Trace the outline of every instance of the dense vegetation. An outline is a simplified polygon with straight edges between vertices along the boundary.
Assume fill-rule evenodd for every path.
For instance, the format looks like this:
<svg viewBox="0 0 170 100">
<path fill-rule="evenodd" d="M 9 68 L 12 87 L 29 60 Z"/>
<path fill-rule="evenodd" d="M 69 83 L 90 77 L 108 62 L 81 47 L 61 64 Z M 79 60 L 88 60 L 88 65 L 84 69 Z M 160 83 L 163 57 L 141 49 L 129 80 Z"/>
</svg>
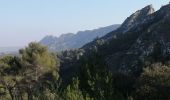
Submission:
<svg viewBox="0 0 170 100">
<path fill-rule="evenodd" d="M 164 6 L 158 11 L 154 13 L 152 6 L 148 6 L 140 10 L 133 14 L 122 24 L 120 28 L 112 32 L 101 38 L 97 38 L 93 41 L 76 50 L 67 50 L 56 54 L 48 52 L 47 48 L 37 43 L 31 43 L 25 48 L 19 51 L 19 56 L 6 56 L 0 58 L 0 100 L 170 100 L 170 43 L 169 39 L 170 19 L 169 4 Z"/>
<path fill-rule="evenodd" d="M 168 62 L 163 64 L 159 63 L 154 63 L 144 68 L 142 73 L 137 77 L 132 76 L 121 73 L 114 73 L 109 71 L 102 56 L 96 51 L 93 52 L 93 54 L 87 57 L 83 56 L 80 60 L 80 64 L 77 65 L 79 69 L 79 73 L 75 74 L 72 78 L 71 81 L 63 82 L 59 72 L 60 62 L 58 58 L 53 54 L 48 52 L 47 48 L 37 43 L 30 43 L 28 47 L 19 51 L 19 56 L 15 57 L 11 56 L 6 56 L 0 59 L 0 100 L 170 100 L 170 95 L 169 97 L 170 89 L 170 66 Z"/>
</svg>

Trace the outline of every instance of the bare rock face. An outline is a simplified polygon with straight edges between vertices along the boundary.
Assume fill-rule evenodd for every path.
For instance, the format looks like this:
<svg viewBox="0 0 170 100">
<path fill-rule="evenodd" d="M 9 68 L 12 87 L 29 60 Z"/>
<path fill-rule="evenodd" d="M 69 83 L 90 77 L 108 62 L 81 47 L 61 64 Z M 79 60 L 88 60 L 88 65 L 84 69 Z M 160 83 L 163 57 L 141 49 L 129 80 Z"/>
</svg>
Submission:
<svg viewBox="0 0 170 100">
<path fill-rule="evenodd" d="M 131 15 L 123 24 L 120 28 L 120 29 L 124 29 L 123 32 L 120 37 L 124 37 L 124 39 L 127 39 L 125 43 L 128 48 L 127 49 L 123 48 L 119 49 L 120 50 L 116 52 L 111 54 L 110 56 L 106 57 L 107 59 L 108 64 L 113 71 L 116 68 L 112 66 L 119 66 L 117 69 L 121 72 L 125 73 L 129 73 L 138 74 L 142 69 L 143 65 L 146 65 L 153 62 L 157 62 L 166 61 L 170 60 L 170 33 L 170 6 L 169 4 L 164 6 L 159 10 L 155 12 L 151 6 L 148 6 L 142 9 Z M 121 42 L 118 44 L 123 45 Z M 131 38 L 126 38 L 130 36 Z M 135 36 L 134 38 L 131 37 Z M 133 42 L 128 42 L 131 41 Z"/>
<path fill-rule="evenodd" d="M 123 73 L 130 74 L 137 74 L 142 70 L 143 66 L 153 62 L 157 62 L 166 61 L 170 60 L 170 4 L 167 5 L 163 6 L 162 5 L 161 9 L 155 12 L 153 7 L 152 6 L 152 5 L 147 6 L 142 9 L 137 11 L 127 18 L 123 23 L 118 29 L 114 31 L 109 33 L 103 37 L 97 40 L 85 45 L 84 48 L 88 52 L 94 48 L 98 47 L 98 52 L 104 56 L 107 64 L 112 71 L 119 71 Z M 104 43 L 100 46 L 97 41 L 103 41 L 106 43 Z"/>
<path fill-rule="evenodd" d="M 135 31 L 140 30 L 142 30 L 142 26 L 141 28 L 140 25 L 143 26 L 145 26 L 142 24 L 148 24 L 149 20 L 153 18 L 152 15 L 155 11 L 153 7 L 151 6 L 153 5 L 149 5 L 145 7 L 140 10 L 137 11 L 128 17 L 122 24 L 118 29 L 111 32 L 100 38 L 105 41 L 109 41 L 115 38 L 115 37 L 118 38 L 119 38 L 120 35 L 127 33 L 129 33 L 129 31 L 133 31 L 133 33 L 135 29 Z M 84 50 L 85 49 L 87 48 L 88 50 L 90 46 L 90 49 L 96 45 L 95 42 L 96 41 L 93 41 L 83 46 Z"/>
<path fill-rule="evenodd" d="M 85 45 L 81 48 L 79 49 L 83 50 L 83 56 L 87 57 L 91 55 L 95 51 L 102 55 L 103 59 L 104 58 L 108 68 L 113 72 L 120 72 L 124 74 L 132 75 L 136 76 L 139 75 L 143 68 L 144 67 L 154 62 L 161 62 L 165 63 L 166 61 L 170 61 L 170 4 L 164 6 L 162 6 L 161 9 L 155 12 L 152 6 L 150 5 L 142 9 L 137 11 L 125 20 L 123 24 L 116 30 L 109 33 L 104 36 L 93 41 Z M 74 63 L 72 66 L 66 67 L 68 68 L 61 71 L 64 72 L 66 70 L 74 73 L 72 69 L 74 69 Z M 70 60 L 71 64 L 74 62 Z"/>
<path fill-rule="evenodd" d="M 143 22 L 146 18 L 147 17 L 149 16 L 147 15 L 153 14 L 155 11 L 153 7 L 151 6 L 153 5 L 148 5 L 150 6 L 147 6 L 143 8 L 142 9 L 137 11 L 125 20 L 123 24 L 122 23 L 121 28 L 118 29 L 120 30 L 124 33 L 125 33 L 133 27 L 138 25 L 139 23 Z"/>
</svg>

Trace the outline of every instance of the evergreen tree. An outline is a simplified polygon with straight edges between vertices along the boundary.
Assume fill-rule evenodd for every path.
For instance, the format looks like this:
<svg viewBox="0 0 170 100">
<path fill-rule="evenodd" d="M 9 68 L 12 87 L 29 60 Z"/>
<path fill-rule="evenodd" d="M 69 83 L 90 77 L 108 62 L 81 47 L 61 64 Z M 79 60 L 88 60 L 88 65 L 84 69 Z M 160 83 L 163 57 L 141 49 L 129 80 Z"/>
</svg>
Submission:
<svg viewBox="0 0 170 100">
<path fill-rule="evenodd" d="M 28 100 L 32 100 L 38 97 L 35 97 L 41 94 L 40 93 L 47 95 L 54 93 L 54 92 L 55 91 L 51 92 L 52 88 L 56 88 L 57 83 L 59 75 L 58 73 L 59 69 L 58 67 L 59 63 L 57 61 L 56 57 L 52 54 L 48 52 L 47 48 L 37 43 L 30 43 L 29 46 L 24 49 L 20 50 L 20 54 L 18 57 L 14 57 L 8 56 L 0 59 L 0 77 L 1 75 L 0 84 L 0 92 L 7 96 L 9 96 L 5 98 L 8 98 L 10 96 L 12 100 L 23 100 L 27 98 Z"/>
<path fill-rule="evenodd" d="M 85 57 L 82 65 L 82 71 L 80 76 L 81 84 L 80 84 L 83 91 L 87 92 L 93 98 L 99 100 L 114 100 L 112 99 L 118 100 L 122 100 L 123 98 L 123 96 L 117 90 L 114 85 L 114 82 L 112 74 L 108 71 L 107 67 L 102 57 L 96 52 L 92 53 L 94 54 L 86 59 Z"/>
<path fill-rule="evenodd" d="M 64 91 L 64 95 L 63 96 L 64 100 L 86 100 L 83 95 L 81 90 L 79 88 L 79 82 L 78 78 L 73 78 L 73 80 L 71 84 L 67 86 L 67 87 Z"/>
</svg>

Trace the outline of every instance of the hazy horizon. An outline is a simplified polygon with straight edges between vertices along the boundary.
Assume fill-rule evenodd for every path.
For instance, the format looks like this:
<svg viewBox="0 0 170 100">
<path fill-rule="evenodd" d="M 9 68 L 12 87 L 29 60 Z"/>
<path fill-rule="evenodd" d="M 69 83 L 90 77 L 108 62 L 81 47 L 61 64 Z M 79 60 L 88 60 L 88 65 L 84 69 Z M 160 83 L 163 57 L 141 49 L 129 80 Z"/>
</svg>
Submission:
<svg viewBox="0 0 170 100">
<path fill-rule="evenodd" d="M 32 41 L 37 41 L 41 40 L 44 36 L 49 35 L 53 35 L 58 36 L 64 33 L 75 33 L 78 31 L 88 30 L 115 24 L 120 24 L 130 15 L 134 12 L 150 4 L 152 4 L 157 11 L 162 5 L 168 4 L 168 0 L 157 0 L 137 1 L 131 0 L 132 3 L 128 3 L 131 1 L 126 1 L 122 0 L 116 1 L 111 0 L 103 1 L 91 0 L 81 1 L 77 0 L 73 1 L 60 0 L 47 0 L 49 1 L 41 0 L 31 0 L 27 1 L 19 0 L 12 1 L 8 0 L 0 1 L 1 10 L 0 8 L 1 15 L 0 18 L 0 35 L 1 33 L 0 42 L 0 47 L 22 47 L 26 45 Z"/>
</svg>

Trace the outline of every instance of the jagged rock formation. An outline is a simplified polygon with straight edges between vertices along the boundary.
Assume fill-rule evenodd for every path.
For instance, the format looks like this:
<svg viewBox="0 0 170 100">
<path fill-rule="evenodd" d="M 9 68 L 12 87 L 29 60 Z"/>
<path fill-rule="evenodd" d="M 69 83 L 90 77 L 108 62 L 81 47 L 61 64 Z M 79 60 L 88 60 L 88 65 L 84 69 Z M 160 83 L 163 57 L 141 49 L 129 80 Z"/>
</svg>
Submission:
<svg viewBox="0 0 170 100">
<path fill-rule="evenodd" d="M 84 56 L 88 56 L 91 55 L 92 51 L 95 51 L 102 55 L 109 69 L 113 72 L 120 72 L 125 74 L 134 75 L 139 75 L 143 68 L 144 67 L 155 62 L 161 62 L 165 63 L 166 61 L 170 60 L 170 4 L 167 5 L 163 6 L 162 5 L 161 9 L 155 12 L 153 7 L 150 5 L 136 12 L 126 19 L 122 25 L 116 30 L 111 32 L 106 35 L 87 44 L 80 48 L 84 52 Z M 62 67 L 62 71 L 60 72 L 63 72 L 74 69 L 74 66 L 70 66 L 66 68 L 64 66 L 60 66 Z"/>
<path fill-rule="evenodd" d="M 78 33 L 74 34 L 72 33 L 64 34 L 59 37 L 51 36 L 47 36 L 43 38 L 40 42 L 42 44 L 48 47 L 50 51 L 62 51 L 67 50 L 80 48 L 81 47 L 85 44 L 92 41 L 96 38 L 99 37 L 99 38 L 114 30 L 118 28 L 119 26 L 117 23 L 116 25 L 112 25 L 110 26 L 104 27 L 97 29 L 92 30 L 80 31 Z"/>
<path fill-rule="evenodd" d="M 153 14 L 155 10 L 154 9 L 152 5 L 148 5 L 150 6 L 146 6 L 146 7 L 142 9 L 137 11 L 125 20 L 123 24 L 122 24 L 120 29 L 119 27 L 119 31 L 123 33 L 129 32 L 128 31 L 132 28 L 133 28 L 139 24 L 147 22 L 148 18 L 147 19 L 148 15 L 149 15 Z"/>
<path fill-rule="evenodd" d="M 152 5 L 149 5 L 145 7 L 140 10 L 137 11 L 127 18 L 118 29 L 107 34 L 101 38 L 101 39 L 105 41 L 109 41 L 118 37 L 118 36 L 122 36 L 123 34 L 128 33 L 131 31 L 133 31 L 133 32 L 138 30 L 142 30 L 140 26 L 140 25 L 144 24 L 142 25 L 149 23 L 149 20 L 152 19 L 152 16 L 148 16 L 152 14 L 153 14 L 155 10 L 154 9 Z M 93 42 L 89 42 L 91 43 L 85 45 L 83 48 L 86 48 L 86 45 L 89 49 L 90 46 L 87 45 L 92 45 L 94 41 Z"/>
<path fill-rule="evenodd" d="M 118 71 L 129 74 L 127 73 L 137 74 L 142 70 L 142 66 L 148 63 L 152 63 L 154 61 L 165 61 L 169 59 L 170 57 L 170 4 L 164 6 L 159 10 L 155 12 L 152 6 L 153 5 L 150 5 L 136 12 L 126 19 L 124 23 L 121 26 L 121 27 L 114 31 L 99 39 L 97 40 L 100 41 L 104 41 L 101 46 L 97 46 L 99 52 L 103 53 L 104 56 L 109 67 L 112 71 Z M 97 41 L 94 41 L 82 47 L 87 51 L 89 51 L 97 47 L 96 46 Z"/>
</svg>

